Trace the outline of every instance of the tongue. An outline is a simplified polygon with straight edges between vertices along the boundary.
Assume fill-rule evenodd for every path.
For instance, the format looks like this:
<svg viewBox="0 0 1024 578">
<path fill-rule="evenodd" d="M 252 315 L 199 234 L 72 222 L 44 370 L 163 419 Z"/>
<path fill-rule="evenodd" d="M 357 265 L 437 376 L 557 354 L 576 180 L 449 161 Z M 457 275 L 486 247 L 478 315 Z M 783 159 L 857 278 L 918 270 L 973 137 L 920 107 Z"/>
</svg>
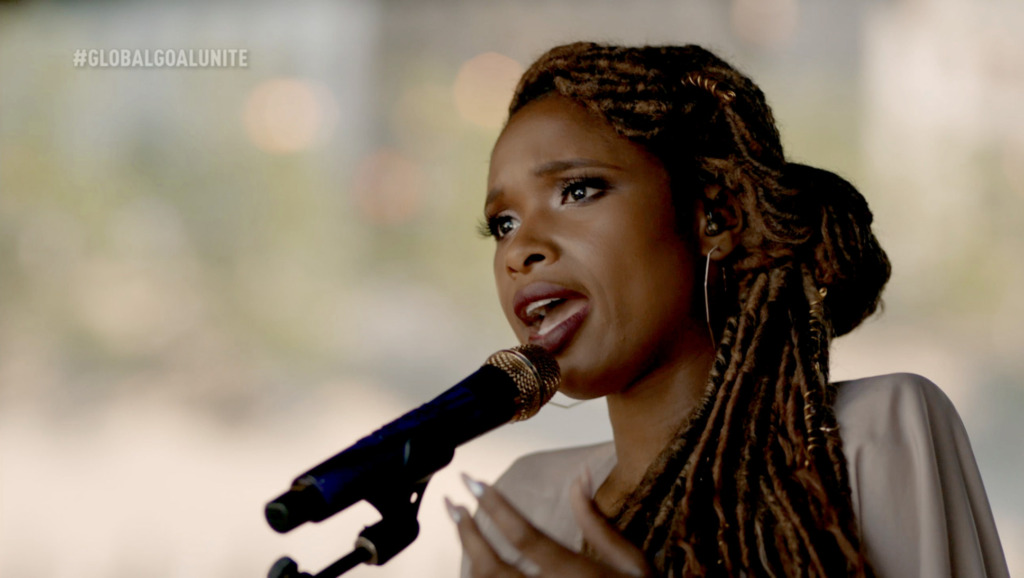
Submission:
<svg viewBox="0 0 1024 578">
<path fill-rule="evenodd" d="M 550 309 L 544 318 L 539 328 L 538 335 L 543 336 L 567 319 L 582 309 L 585 305 L 585 299 L 572 299 L 561 303 Z"/>
</svg>

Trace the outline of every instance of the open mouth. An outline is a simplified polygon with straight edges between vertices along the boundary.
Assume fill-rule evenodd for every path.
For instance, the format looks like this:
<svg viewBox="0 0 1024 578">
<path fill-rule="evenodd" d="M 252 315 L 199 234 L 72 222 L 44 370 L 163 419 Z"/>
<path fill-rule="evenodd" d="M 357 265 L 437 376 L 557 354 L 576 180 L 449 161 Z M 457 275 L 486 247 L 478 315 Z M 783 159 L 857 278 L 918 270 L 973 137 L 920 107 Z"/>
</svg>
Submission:
<svg viewBox="0 0 1024 578">
<path fill-rule="evenodd" d="M 583 309 L 586 305 L 586 299 L 574 299 L 553 297 L 532 302 L 524 310 L 524 321 L 531 330 L 539 336 L 545 336 L 552 330 Z"/>
<path fill-rule="evenodd" d="M 557 354 L 569 345 L 582 326 L 590 310 L 590 300 L 586 295 L 559 284 L 547 282 L 534 282 L 516 292 L 513 298 L 513 309 L 516 316 L 523 324 L 529 333 L 527 341 L 542 347 L 552 354 Z"/>
</svg>

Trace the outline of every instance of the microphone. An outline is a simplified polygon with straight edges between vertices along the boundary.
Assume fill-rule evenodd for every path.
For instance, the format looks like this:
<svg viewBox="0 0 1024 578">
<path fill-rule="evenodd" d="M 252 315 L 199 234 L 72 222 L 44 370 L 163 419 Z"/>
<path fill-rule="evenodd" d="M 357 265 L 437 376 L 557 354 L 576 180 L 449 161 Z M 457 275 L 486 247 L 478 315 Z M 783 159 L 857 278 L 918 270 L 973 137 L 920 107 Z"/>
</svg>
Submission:
<svg viewBox="0 0 1024 578">
<path fill-rule="evenodd" d="M 265 514 L 269 525 L 278 532 L 285 533 L 308 521 L 320 522 L 359 501 L 388 495 L 423 481 L 450 462 L 457 446 L 510 421 L 520 421 L 533 416 L 557 391 L 560 375 L 556 360 L 543 348 L 529 344 L 499 351 L 492 355 L 479 370 L 435 398 L 386 425 L 296 478 L 288 491 L 266 505 Z"/>
</svg>

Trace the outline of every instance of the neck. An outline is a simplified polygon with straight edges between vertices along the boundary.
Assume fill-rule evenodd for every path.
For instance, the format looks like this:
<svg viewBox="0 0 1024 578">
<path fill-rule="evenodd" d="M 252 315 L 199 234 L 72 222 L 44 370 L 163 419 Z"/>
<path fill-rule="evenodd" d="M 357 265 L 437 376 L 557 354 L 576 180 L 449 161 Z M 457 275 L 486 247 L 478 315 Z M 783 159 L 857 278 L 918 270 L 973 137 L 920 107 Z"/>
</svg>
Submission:
<svg viewBox="0 0 1024 578">
<path fill-rule="evenodd" d="M 608 481 L 611 493 L 627 493 L 638 485 L 650 465 L 674 436 L 682 422 L 695 408 L 702 398 L 714 357 L 714 351 L 708 346 L 675 357 L 671 363 L 662 365 L 648 373 L 623 392 L 607 396 L 607 403 L 615 444 L 617 463 Z"/>
</svg>

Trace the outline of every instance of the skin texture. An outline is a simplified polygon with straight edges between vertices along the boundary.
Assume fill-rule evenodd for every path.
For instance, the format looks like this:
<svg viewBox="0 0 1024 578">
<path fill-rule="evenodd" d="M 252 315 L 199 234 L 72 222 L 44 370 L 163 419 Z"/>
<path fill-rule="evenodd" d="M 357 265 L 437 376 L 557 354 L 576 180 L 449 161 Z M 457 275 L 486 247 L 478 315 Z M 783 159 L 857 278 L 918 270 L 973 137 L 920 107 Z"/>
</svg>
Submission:
<svg viewBox="0 0 1024 578">
<path fill-rule="evenodd" d="M 496 241 L 494 272 L 501 306 L 519 340 L 526 342 L 528 329 L 512 310 L 514 292 L 534 282 L 547 281 L 567 286 L 589 297 L 590 313 L 571 345 L 557 355 L 563 378 L 562 392 L 575 398 L 592 398 L 625 390 L 656 365 L 667 363 L 693 350 L 701 336 L 687 334 L 685 327 L 703 319 L 703 310 L 692 311 L 694 278 L 698 273 L 698 250 L 693 241 L 677 234 L 667 175 L 661 164 L 584 109 L 561 97 L 539 100 L 515 116 L 497 142 L 492 156 L 486 217 L 507 219 L 512 230 Z M 587 187 L 587 198 L 576 202 L 562 197 L 566 179 L 597 177 L 609 183 L 605 190 Z M 559 161 L 592 164 L 538 175 L 538 169 Z"/>
<path fill-rule="evenodd" d="M 618 535 L 604 519 L 639 482 L 649 465 L 702 395 L 713 357 L 703 304 L 704 255 L 717 245 L 713 260 L 725 258 L 732 246 L 732 233 L 728 228 L 712 239 L 705 234 L 705 216 L 694 200 L 692 221 L 680 228 L 666 170 L 660 161 L 618 133 L 602 119 L 565 97 L 548 96 L 529 104 L 511 118 L 492 154 L 485 215 L 496 234 L 494 272 L 501 307 L 521 343 L 529 340 L 530 330 L 514 311 L 514 294 L 535 282 L 555 283 L 584 295 L 589 312 L 570 342 L 556 353 L 563 375 L 562 392 L 578 399 L 606 397 L 619 462 L 592 501 L 579 492 L 574 510 L 588 542 L 608 564 L 599 564 L 561 547 L 534 530 L 496 491 L 488 487 L 479 503 L 528 558 L 542 566 L 542 576 L 601 576 L 642 575 L 648 571 L 638 550 Z M 459 531 L 476 576 L 518 575 L 496 558 L 467 514 L 457 515 Z"/>
</svg>

